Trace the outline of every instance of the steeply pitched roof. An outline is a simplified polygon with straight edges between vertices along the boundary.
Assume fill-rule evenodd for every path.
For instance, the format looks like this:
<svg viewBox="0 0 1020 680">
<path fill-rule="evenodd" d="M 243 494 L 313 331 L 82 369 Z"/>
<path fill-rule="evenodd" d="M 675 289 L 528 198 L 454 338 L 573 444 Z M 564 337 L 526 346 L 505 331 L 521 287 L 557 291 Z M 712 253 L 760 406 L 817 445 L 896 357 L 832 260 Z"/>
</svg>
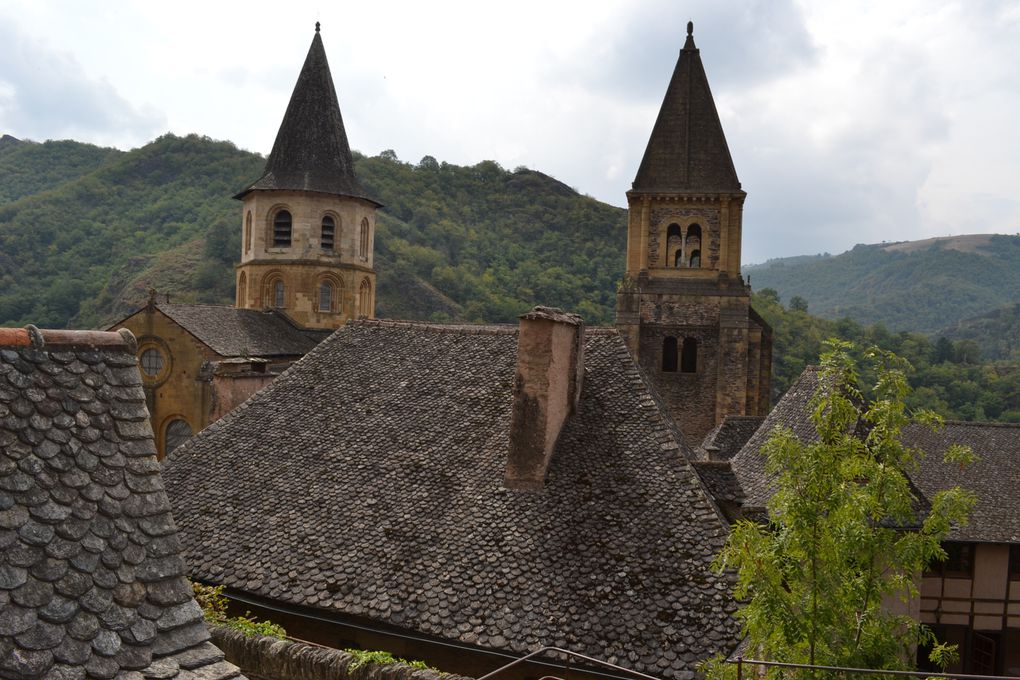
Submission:
<svg viewBox="0 0 1020 680">
<path fill-rule="evenodd" d="M 378 204 L 365 190 L 356 176 L 353 158 L 349 146 L 334 85 L 317 23 L 316 32 L 293 92 L 271 153 L 268 159 L 262 176 L 235 197 L 240 198 L 253 190 L 301 190 L 361 198 Z"/>
<path fill-rule="evenodd" d="M 744 445 L 757 430 L 764 420 L 762 416 L 743 416 L 729 415 L 724 417 L 723 421 L 712 430 L 706 436 L 700 448 L 714 460 L 727 460 L 732 458 Z"/>
<path fill-rule="evenodd" d="M 160 303 L 158 309 L 220 355 L 227 357 L 245 356 L 264 357 L 304 355 L 332 331 L 301 330 L 277 312 L 240 309 L 229 306 Z"/>
<path fill-rule="evenodd" d="M 633 185 L 633 190 L 641 192 L 737 192 L 741 189 L 701 59 L 693 38 L 693 24 L 689 22 L 687 39 L 679 57 Z"/>
<path fill-rule="evenodd" d="M 901 440 L 905 445 L 925 452 L 916 469 L 907 473 L 916 492 L 923 495 L 918 510 L 926 512 L 937 492 L 958 485 L 975 493 L 979 499 L 968 526 L 955 528 L 949 535 L 949 540 L 993 542 L 1020 542 L 1020 496 L 1015 492 L 1020 479 L 1020 425 L 989 423 L 950 422 L 937 432 L 923 425 L 909 425 L 902 431 Z M 762 425 L 730 463 L 745 494 L 745 508 L 752 509 L 764 507 L 772 492 L 760 450 L 777 424 L 789 428 L 803 441 L 815 441 L 817 434 L 810 420 L 810 400 L 818 384 L 818 368 L 808 367 L 767 417 Z M 975 464 L 964 467 L 942 461 L 950 444 L 970 445 L 979 458 Z"/>
<path fill-rule="evenodd" d="M 908 426 L 903 432 L 902 439 L 905 444 L 922 449 L 926 454 L 918 469 L 910 475 L 913 482 L 930 500 L 939 491 L 958 485 L 975 493 L 978 499 L 968 525 L 954 529 L 949 536 L 950 540 L 985 542 L 1001 542 L 1020 543 L 1020 424 L 949 422 L 938 433 L 919 425 Z M 969 445 L 978 456 L 978 462 L 964 467 L 943 461 L 943 456 L 951 444 Z"/>
<path fill-rule="evenodd" d="M 523 652 L 551 643 L 660 675 L 694 670 L 695 661 L 736 645 L 738 630 L 728 578 L 715 575 L 709 566 L 728 530 L 687 461 L 685 451 L 650 393 L 617 331 L 588 330 L 582 399 L 560 436 L 542 492 L 511 491 L 504 488 L 517 343 L 516 327 L 449 327 L 361 320 L 347 324 L 256 396 L 173 452 L 164 470 L 193 574 L 255 595 L 359 617 L 480 647 Z"/>
<path fill-rule="evenodd" d="M 817 440 L 817 432 L 810 418 L 810 401 L 818 385 L 819 369 L 809 365 L 801 374 L 768 415 L 760 426 L 731 461 L 734 472 L 745 495 L 745 508 L 764 508 L 772 494 L 772 488 L 765 471 L 765 459 L 760 451 L 775 428 L 782 427 L 790 429 L 801 441 L 810 442 Z"/>
<path fill-rule="evenodd" d="M 175 528 L 161 477 L 130 333 L 43 331 L 29 329 L 0 329 L 0 534 L 3 550 L 0 566 L 0 675 L 9 678 L 109 678 L 140 669 L 148 678 L 237 678 L 240 672 L 213 646 L 187 579 Z"/>
</svg>

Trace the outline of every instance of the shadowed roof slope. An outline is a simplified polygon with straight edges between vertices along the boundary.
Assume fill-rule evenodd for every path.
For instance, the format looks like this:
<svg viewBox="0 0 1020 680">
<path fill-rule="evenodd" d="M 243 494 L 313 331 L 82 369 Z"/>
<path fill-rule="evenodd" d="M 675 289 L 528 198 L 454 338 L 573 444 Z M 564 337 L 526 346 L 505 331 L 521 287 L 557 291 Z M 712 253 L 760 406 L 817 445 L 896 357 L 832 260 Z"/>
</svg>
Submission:
<svg viewBox="0 0 1020 680">
<path fill-rule="evenodd" d="M 220 355 L 225 357 L 248 356 L 263 357 L 304 355 L 332 331 L 303 330 L 298 328 L 277 312 L 235 308 L 228 306 L 160 303 L 156 305 L 159 310 Z"/>
<path fill-rule="evenodd" d="M 680 54 L 633 185 L 633 190 L 639 192 L 699 191 L 708 192 L 740 192 L 741 188 L 732 160 L 703 65 L 693 39 L 693 24 L 689 21 L 686 42 Z"/>
<path fill-rule="evenodd" d="M 522 653 L 552 643 L 665 677 L 695 669 L 696 660 L 734 648 L 739 633 L 728 578 L 715 575 L 709 567 L 728 530 L 686 459 L 685 452 L 615 329 L 588 330 L 582 400 L 560 436 L 542 492 L 511 491 L 504 488 L 517 344 L 517 327 L 442 326 L 360 320 L 341 328 L 265 389 L 174 452 L 164 468 L 169 490 L 195 576 L 277 601 L 315 607 L 481 647 Z"/>
<path fill-rule="evenodd" d="M 757 430 L 764 420 L 763 416 L 749 416 L 727 415 L 720 424 L 707 434 L 700 448 L 714 460 L 728 460 L 734 457 Z"/>
<path fill-rule="evenodd" d="M 302 190 L 360 198 L 378 204 L 365 190 L 356 176 L 353 159 L 348 142 L 334 85 L 317 23 L 316 32 L 294 89 L 272 150 L 268 159 L 262 176 L 235 197 L 240 198 L 252 191 L 263 190 Z"/>
<path fill-rule="evenodd" d="M 948 538 L 959 541 L 1020 543 L 1020 435 L 1020 425 L 992 423 L 948 422 L 942 430 L 935 432 L 922 426 L 912 425 L 904 429 L 902 440 L 906 445 L 922 449 L 927 453 L 918 470 L 909 475 L 916 486 L 930 499 L 939 491 L 958 485 L 975 493 L 977 497 L 977 503 L 971 514 L 969 524 L 952 530 Z M 951 444 L 969 445 L 978 457 L 978 461 L 966 467 L 942 461 L 946 451 Z"/>
<path fill-rule="evenodd" d="M 148 678 L 222 680 L 241 676 L 212 643 L 188 581 L 158 464 L 135 355 L 135 341 L 129 332 L 42 331 L 32 328 L 0 330 L 0 671 L 3 678 L 141 678 L 140 671 Z"/>
</svg>

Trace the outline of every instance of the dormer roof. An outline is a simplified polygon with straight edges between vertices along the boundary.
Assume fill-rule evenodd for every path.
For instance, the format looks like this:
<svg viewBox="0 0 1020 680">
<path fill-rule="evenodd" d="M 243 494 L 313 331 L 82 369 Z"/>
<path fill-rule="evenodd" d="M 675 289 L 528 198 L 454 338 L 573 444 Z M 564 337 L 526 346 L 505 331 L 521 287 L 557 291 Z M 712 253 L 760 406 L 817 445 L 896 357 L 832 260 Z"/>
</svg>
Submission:
<svg viewBox="0 0 1020 680">
<path fill-rule="evenodd" d="M 241 198 L 253 191 L 294 190 L 316 192 L 363 199 L 379 205 L 366 191 L 356 176 L 353 160 L 341 114 L 337 96 L 317 23 L 315 34 L 292 95 L 262 176 L 234 197 Z"/>
<path fill-rule="evenodd" d="M 633 185 L 633 191 L 645 193 L 688 192 L 737 192 L 741 189 L 701 59 L 693 38 L 693 23 L 689 21 L 687 38 L 679 57 Z"/>
</svg>

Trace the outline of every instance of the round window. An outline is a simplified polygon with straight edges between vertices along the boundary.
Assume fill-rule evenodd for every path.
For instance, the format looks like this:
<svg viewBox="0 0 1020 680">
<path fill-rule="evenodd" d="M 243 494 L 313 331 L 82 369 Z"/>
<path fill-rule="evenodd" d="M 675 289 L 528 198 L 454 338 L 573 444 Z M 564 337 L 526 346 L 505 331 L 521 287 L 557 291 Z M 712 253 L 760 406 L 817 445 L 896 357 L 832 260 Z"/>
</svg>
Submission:
<svg viewBox="0 0 1020 680">
<path fill-rule="evenodd" d="M 165 365 L 165 359 L 161 351 L 151 347 L 144 350 L 140 357 L 141 370 L 147 377 L 154 378 L 160 375 Z"/>
</svg>

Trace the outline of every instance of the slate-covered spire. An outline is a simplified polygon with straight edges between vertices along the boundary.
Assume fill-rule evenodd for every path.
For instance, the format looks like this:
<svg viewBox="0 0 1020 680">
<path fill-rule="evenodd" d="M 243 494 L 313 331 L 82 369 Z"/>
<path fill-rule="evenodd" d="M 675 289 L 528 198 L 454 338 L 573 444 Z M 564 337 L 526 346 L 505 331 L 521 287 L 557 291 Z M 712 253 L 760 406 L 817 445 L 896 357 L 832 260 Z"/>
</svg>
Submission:
<svg viewBox="0 0 1020 680">
<path fill-rule="evenodd" d="M 634 191 L 665 192 L 686 191 L 709 192 L 733 192 L 741 190 L 699 53 L 693 38 L 693 23 L 688 21 L 686 42 L 681 52 L 639 169 L 632 186 Z"/>
<path fill-rule="evenodd" d="M 328 63 L 317 23 L 315 34 L 286 111 L 273 148 L 261 177 L 235 197 L 240 198 L 252 191 L 263 190 L 301 190 L 361 198 L 378 204 L 364 189 L 356 176 L 353 161 Z"/>
</svg>

